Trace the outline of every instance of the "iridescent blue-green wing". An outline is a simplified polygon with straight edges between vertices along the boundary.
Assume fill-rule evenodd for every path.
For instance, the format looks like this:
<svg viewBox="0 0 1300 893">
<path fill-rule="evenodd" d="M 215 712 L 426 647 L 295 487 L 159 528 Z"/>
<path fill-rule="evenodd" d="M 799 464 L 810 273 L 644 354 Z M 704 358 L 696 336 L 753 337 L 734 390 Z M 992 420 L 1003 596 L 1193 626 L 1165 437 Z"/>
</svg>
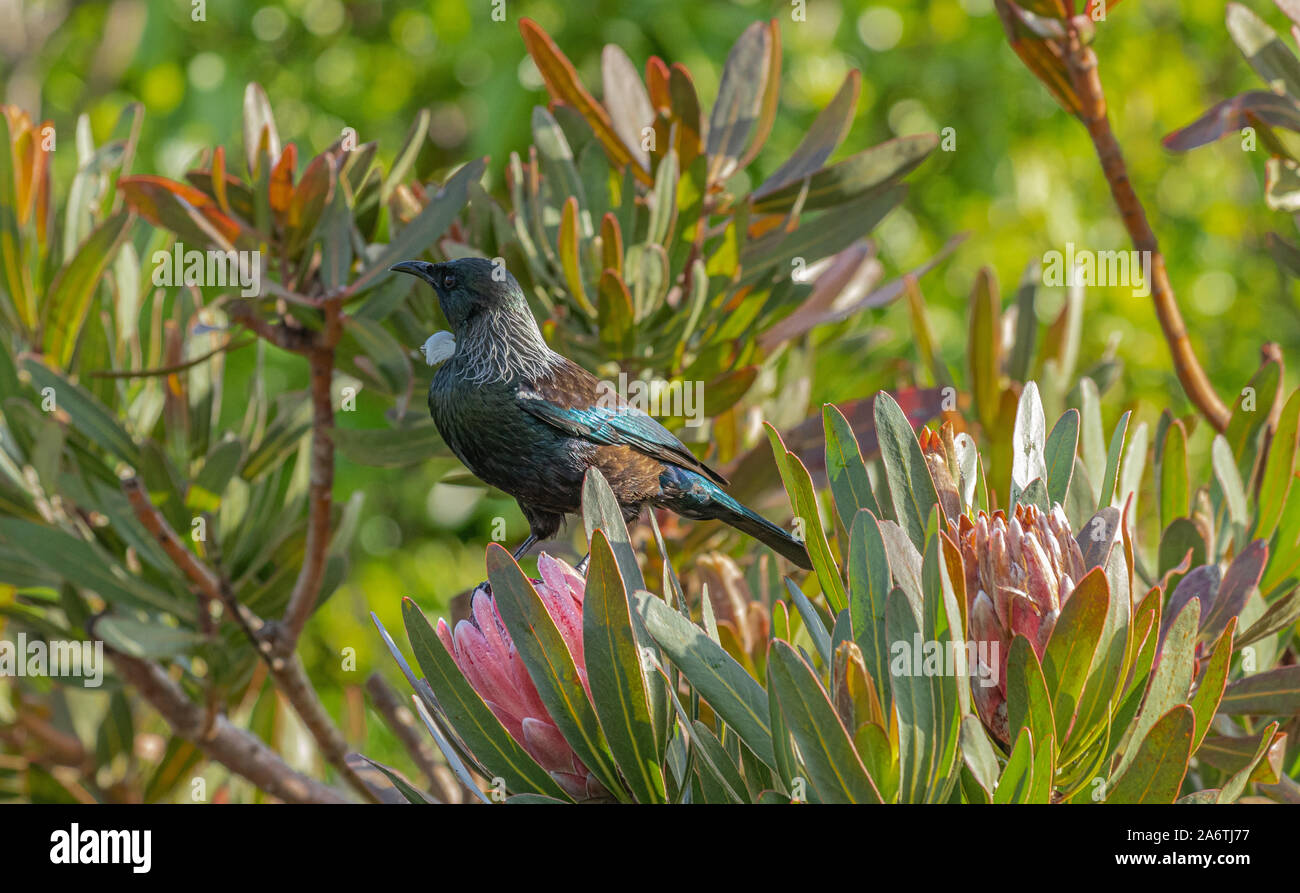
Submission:
<svg viewBox="0 0 1300 893">
<path fill-rule="evenodd" d="M 601 445 L 623 445 L 663 462 L 697 471 L 719 484 L 726 485 L 726 479 L 703 463 L 674 435 L 651 416 L 627 404 L 612 392 L 603 392 L 594 376 L 581 367 L 565 359 L 536 380 L 520 387 L 517 402 L 525 411 L 570 435 Z"/>
</svg>

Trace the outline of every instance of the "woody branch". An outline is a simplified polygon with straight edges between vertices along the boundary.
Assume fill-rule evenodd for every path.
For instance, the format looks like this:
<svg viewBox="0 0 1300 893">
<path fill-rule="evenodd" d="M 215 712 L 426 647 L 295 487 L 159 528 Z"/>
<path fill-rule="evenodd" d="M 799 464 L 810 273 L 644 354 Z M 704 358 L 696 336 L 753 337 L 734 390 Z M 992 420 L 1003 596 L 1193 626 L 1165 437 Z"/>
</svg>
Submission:
<svg viewBox="0 0 1300 893">
<path fill-rule="evenodd" d="M 1151 257 L 1151 295 L 1163 334 L 1169 346 L 1178 378 L 1190 401 L 1218 432 L 1226 430 L 1231 413 L 1215 392 L 1192 347 L 1156 236 L 1150 226 L 1143 206 L 1133 187 L 1119 144 L 1110 125 L 1104 92 L 1100 79 L 1096 54 L 1083 40 L 1077 20 L 1068 22 L 1063 56 L 1073 89 L 1080 105 L 1079 115 L 1089 134 L 1114 200 L 1135 248 Z"/>
<path fill-rule="evenodd" d="M 133 476 L 122 481 L 122 487 L 137 518 L 149 533 L 155 538 L 172 561 L 193 583 L 205 602 L 217 602 L 240 624 L 266 662 L 273 680 L 310 732 L 326 759 L 353 788 L 367 800 L 377 802 L 375 794 L 346 762 L 347 743 L 321 702 L 296 652 L 291 650 L 286 657 L 275 650 L 272 627 L 236 601 L 228 583 L 189 550 L 149 498 L 139 480 Z"/>
</svg>

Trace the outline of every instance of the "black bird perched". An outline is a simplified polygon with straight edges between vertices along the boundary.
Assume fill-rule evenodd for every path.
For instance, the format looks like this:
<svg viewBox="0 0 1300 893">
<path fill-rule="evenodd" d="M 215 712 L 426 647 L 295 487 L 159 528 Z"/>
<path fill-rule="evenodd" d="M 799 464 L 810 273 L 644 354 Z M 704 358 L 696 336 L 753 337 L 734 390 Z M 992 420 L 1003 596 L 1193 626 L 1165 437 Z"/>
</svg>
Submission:
<svg viewBox="0 0 1300 893">
<path fill-rule="evenodd" d="M 725 479 L 703 463 L 677 438 L 649 415 L 604 392 L 593 374 L 547 347 L 517 280 L 486 258 L 465 258 L 436 264 L 419 261 L 400 262 L 389 269 L 413 275 L 432 285 L 452 330 L 454 346 L 434 336 L 426 346 L 428 360 L 447 358 L 435 375 L 428 394 L 429 411 L 442 437 L 468 469 L 485 482 L 515 497 L 530 526 L 530 535 L 514 554 L 517 561 L 538 541 L 555 536 L 566 514 L 579 512 L 583 479 L 589 467 L 600 469 L 630 523 L 646 505 L 666 507 L 689 519 L 722 521 L 754 537 L 804 569 L 812 567 L 803 544 L 724 492 Z"/>
</svg>

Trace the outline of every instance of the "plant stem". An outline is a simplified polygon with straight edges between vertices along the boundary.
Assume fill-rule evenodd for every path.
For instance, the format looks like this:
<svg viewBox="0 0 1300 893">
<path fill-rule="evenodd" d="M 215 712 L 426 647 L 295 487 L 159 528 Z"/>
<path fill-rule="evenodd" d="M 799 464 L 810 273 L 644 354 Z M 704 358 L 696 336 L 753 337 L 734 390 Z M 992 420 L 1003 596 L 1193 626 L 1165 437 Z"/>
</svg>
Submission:
<svg viewBox="0 0 1300 893">
<path fill-rule="evenodd" d="M 1156 237 L 1149 224 L 1144 208 L 1133 187 L 1120 147 L 1109 122 L 1105 97 L 1098 71 L 1095 52 L 1082 42 L 1076 25 L 1071 21 L 1065 62 L 1081 107 L 1079 114 L 1087 129 L 1111 192 L 1135 248 L 1151 257 L 1151 295 L 1164 336 L 1169 346 L 1177 375 L 1188 398 L 1218 432 L 1225 431 L 1232 414 L 1215 392 L 1193 350 Z"/>
<path fill-rule="evenodd" d="M 308 521 L 304 559 L 283 616 L 282 637 L 276 644 L 278 654 L 286 655 L 295 648 L 297 640 L 314 608 L 318 597 L 331 535 L 330 521 L 334 470 L 334 446 L 330 432 L 333 426 L 333 409 L 331 387 L 336 345 L 341 333 L 341 313 L 338 298 L 328 298 L 322 304 L 325 316 L 324 327 L 317 342 L 308 354 L 311 397 L 313 409 Z"/>
<path fill-rule="evenodd" d="M 128 476 L 121 485 L 138 520 L 157 541 L 173 562 L 199 590 L 204 602 L 216 601 L 222 604 L 251 639 L 253 645 L 266 662 L 273 680 L 310 732 L 325 758 L 362 797 L 371 802 L 379 802 L 375 793 L 345 761 L 348 750 L 346 739 L 332 720 L 307 676 L 300 658 L 294 649 L 285 655 L 275 651 L 275 645 L 283 640 L 275 624 L 267 624 L 236 600 L 227 583 L 185 546 L 148 496 L 138 478 Z"/>
<path fill-rule="evenodd" d="M 346 803 L 346 799 L 336 791 L 291 769 L 277 754 L 253 734 L 230 723 L 223 714 L 210 721 L 204 708 L 192 701 L 158 664 L 111 651 L 111 658 L 120 675 L 138 691 L 163 717 L 177 735 L 191 741 L 210 757 L 278 799 L 292 803 Z"/>
</svg>

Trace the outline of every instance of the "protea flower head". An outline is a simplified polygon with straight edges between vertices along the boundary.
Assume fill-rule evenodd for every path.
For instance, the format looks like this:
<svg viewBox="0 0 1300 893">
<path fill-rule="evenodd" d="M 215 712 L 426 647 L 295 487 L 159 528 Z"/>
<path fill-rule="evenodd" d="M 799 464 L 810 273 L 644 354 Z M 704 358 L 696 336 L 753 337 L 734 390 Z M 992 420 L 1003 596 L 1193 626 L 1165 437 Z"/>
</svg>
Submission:
<svg viewBox="0 0 1300 893">
<path fill-rule="evenodd" d="M 1009 743 L 1006 697 L 1006 669 L 1011 643 L 1016 635 L 1025 635 L 1040 661 L 1062 608 L 1085 572 L 1083 555 L 1060 505 L 1053 505 L 1050 511 L 1042 511 L 1033 505 L 1017 505 L 1009 519 L 1001 510 L 990 516 L 981 511 L 973 522 L 962 514 L 954 527 L 965 569 L 968 606 L 968 635 L 976 644 L 980 679 L 996 679 L 996 685 L 974 684 L 971 689 L 982 720 L 1001 742 Z M 984 666 L 984 661 L 996 662 L 996 666 Z"/>
<path fill-rule="evenodd" d="M 569 794 L 579 799 L 602 797 L 608 793 L 575 755 L 544 706 L 502 620 L 489 584 L 482 584 L 471 596 L 470 619 L 460 621 L 453 631 L 440 619 L 436 632 L 466 678 L 511 735 Z M 590 697 L 582 637 L 582 609 L 586 580 L 566 563 L 542 552 L 537 563 L 543 580 L 533 580 L 534 586 L 569 650 L 583 685 Z"/>
</svg>

